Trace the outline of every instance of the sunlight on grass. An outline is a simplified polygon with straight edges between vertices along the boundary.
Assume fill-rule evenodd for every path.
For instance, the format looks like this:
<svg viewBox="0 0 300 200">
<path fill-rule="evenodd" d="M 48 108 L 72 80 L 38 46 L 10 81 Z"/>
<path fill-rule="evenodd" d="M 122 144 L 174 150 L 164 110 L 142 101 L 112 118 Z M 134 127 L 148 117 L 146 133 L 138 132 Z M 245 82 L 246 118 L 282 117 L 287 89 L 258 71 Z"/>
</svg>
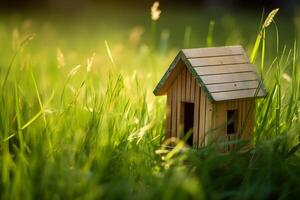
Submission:
<svg viewBox="0 0 300 200">
<path fill-rule="evenodd" d="M 53 25 L 31 22 L 35 28 L 26 30 L 14 29 L 5 24 L 0 24 L 0 33 L 3 37 L 0 74 L 1 79 L 0 118 L 0 199 L 177 199 L 266 199 L 274 197 L 285 199 L 299 195 L 300 168 L 299 151 L 300 73 L 298 59 L 299 47 L 296 41 L 293 47 L 279 47 L 279 37 L 276 31 L 269 29 L 278 10 L 272 11 L 261 28 L 254 44 L 249 41 L 244 46 L 252 48 L 251 59 L 263 75 L 264 82 L 269 92 L 266 98 L 257 101 L 256 114 L 256 126 L 251 144 L 252 148 L 246 152 L 233 151 L 225 155 L 217 152 L 217 144 L 208 146 L 198 150 L 187 148 L 184 141 L 176 139 L 164 141 L 165 121 L 165 97 L 154 97 L 152 93 L 154 86 L 180 47 L 169 44 L 171 37 L 181 38 L 183 47 L 193 47 L 198 36 L 191 25 L 184 27 L 182 32 L 170 32 L 157 29 L 160 15 L 158 4 L 152 10 L 158 13 L 152 15 L 152 28 L 136 26 L 127 30 L 128 39 L 117 40 L 112 36 L 95 34 L 89 38 L 83 33 L 70 38 Z M 203 32 L 203 43 L 212 47 L 220 37 L 225 44 L 228 40 L 217 31 L 220 23 L 216 20 L 210 22 Z M 170 143 L 177 144 L 171 151 L 164 146 Z M 240 30 L 236 28 L 231 34 L 242 35 Z M 269 40 L 278 42 L 277 46 L 273 47 Z M 233 40 L 242 42 L 243 38 L 238 37 Z M 226 21 L 233 20 L 227 16 Z"/>
</svg>

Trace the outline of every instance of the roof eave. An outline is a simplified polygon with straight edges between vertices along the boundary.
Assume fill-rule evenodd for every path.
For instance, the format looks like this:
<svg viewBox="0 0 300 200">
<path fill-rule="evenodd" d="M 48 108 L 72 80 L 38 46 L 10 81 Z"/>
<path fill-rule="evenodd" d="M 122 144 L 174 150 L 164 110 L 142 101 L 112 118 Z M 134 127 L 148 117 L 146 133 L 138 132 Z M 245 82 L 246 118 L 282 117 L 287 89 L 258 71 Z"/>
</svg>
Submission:
<svg viewBox="0 0 300 200">
<path fill-rule="evenodd" d="M 208 90 L 206 86 L 203 82 L 199 75 L 198 75 L 196 71 L 189 61 L 184 54 L 185 53 L 182 53 L 184 57 L 183 61 L 188 69 L 192 75 L 196 80 L 197 85 L 202 89 L 203 89 L 207 97 L 212 103 L 216 101 L 215 100 Z"/>
<path fill-rule="evenodd" d="M 166 93 L 161 91 L 161 90 L 164 84 L 173 70 L 176 66 L 179 61 L 182 60 L 188 69 L 189 71 L 196 80 L 197 85 L 203 89 L 205 93 L 208 98 L 212 103 L 215 102 L 215 99 L 213 98 L 203 82 L 191 64 L 186 57 L 183 51 L 181 49 L 175 58 L 170 65 L 168 69 L 163 76 L 155 88 L 153 92 L 155 96 L 160 96 L 165 94 Z"/>
<path fill-rule="evenodd" d="M 182 51 L 180 50 L 179 52 L 174 59 L 165 73 L 155 88 L 153 92 L 155 96 L 160 96 L 166 94 L 166 93 L 161 90 L 164 84 L 173 70 L 176 66 L 179 61 L 182 60 L 182 61 L 184 60 L 183 57 L 184 55 Z"/>
<path fill-rule="evenodd" d="M 184 49 L 179 51 L 175 58 L 170 65 L 168 69 L 163 76 L 153 91 L 154 95 L 159 96 L 164 95 L 166 94 L 168 89 L 172 83 L 172 79 L 171 81 L 170 79 L 166 86 L 166 83 L 173 71 L 175 69 L 179 62 L 181 60 L 187 68 L 188 70 L 196 80 L 197 85 L 204 91 L 208 99 L 213 103 L 221 101 L 225 101 L 232 100 L 232 99 L 225 100 L 221 100 L 215 99 L 206 86 L 199 75 L 197 73 L 195 69 L 185 54 Z M 267 90 L 265 88 L 261 78 L 257 75 L 260 83 L 260 89 L 258 89 L 263 91 L 263 96 L 261 93 L 260 95 L 247 97 L 248 98 L 263 98 L 268 95 L 267 94 Z"/>
</svg>

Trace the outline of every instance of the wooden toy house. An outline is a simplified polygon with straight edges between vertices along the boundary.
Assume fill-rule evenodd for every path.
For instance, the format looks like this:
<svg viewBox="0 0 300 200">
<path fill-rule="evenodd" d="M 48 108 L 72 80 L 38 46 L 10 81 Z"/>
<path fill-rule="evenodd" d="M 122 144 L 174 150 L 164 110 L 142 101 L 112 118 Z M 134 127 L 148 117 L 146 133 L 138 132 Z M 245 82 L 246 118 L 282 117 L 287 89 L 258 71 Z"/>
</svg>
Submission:
<svg viewBox="0 0 300 200">
<path fill-rule="evenodd" d="M 224 47 L 185 49 L 180 51 L 154 90 L 154 95 L 167 95 L 166 138 L 175 137 L 182 139 L 186 133 L 192 134 L 187 141 L 188 145 L 199 147 L 203 146 L 210 142 L 217 140 L 225 141 L 239 139 L 248 139 L 252 132 L 254 126 L 255 98 L 266 96 L 266 91 L 254 67 L 250 62 L 244 50 L 241 46 L 227 46 Z"/>
</svg>

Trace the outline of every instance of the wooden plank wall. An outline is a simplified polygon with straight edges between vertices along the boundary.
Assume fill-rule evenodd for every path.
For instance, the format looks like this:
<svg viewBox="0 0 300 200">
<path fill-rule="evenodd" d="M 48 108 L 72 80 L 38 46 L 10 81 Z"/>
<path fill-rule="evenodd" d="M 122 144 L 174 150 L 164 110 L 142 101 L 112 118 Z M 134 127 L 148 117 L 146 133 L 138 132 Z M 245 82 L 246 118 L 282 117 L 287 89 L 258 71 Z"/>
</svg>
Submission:
<svg viewBox="0 0 300 200">
<path fill-rule="evenodd" d="M 167 93 L 167 104 L 169 112 L 167 113 L 166 134 L 166 138 L 173 137 L 183 138 L 183 117 L 184 112 L 182 103 L 185 102 L 194 103 L 194 120 L 193 139 L 194 145 L 199 147 L 204 146 L 207 142 L 208 137 L 206 132 L 210 132 L 212 126 L 213 120 L 212 116 L 213 110 L 213 106 L 208 99 L 205 94 L 197 84 L 195 78 L 191 74 L 186 67 L 184 67 L 173 82 Z"/>
<path fill-rule="evenodd" d="M 170 89 L 167 93 L 167 107 L 166 112 L 167 110 L 166 117 L 166 131 L 165 129 L 166 138 L 170 138 L 171 136 L 171 130 L 172 124 L 171 120 L 172 112 L 171 107 L 172 109 L 172 94 Z"/>
<path fill-rule="evenodd" d="M 213 138 L 212 142 L 223 141 L 232 141 L 238 139 L 249 139 L 253 131 L 254 123 L 255 103 L 255 99 L 242 99 L 240 100 L 233 100 L 227 101 L 217 102 L 215 106 L 215 119 L 214 124 Z M 227 135 L 227 110 L 231 109 L 238 109 L 238 124 L 237 135 Z M 225 151 L 229 149 L 236 147 L 233 143 L 232 145 L 226 145 L 220 148 Z"/>
<path fill-rule="evenodd" d="M 248 99 L 243 101 L 243 109 L 244 107 L 243 114 L 243 120 L 241 123 L 241 128 L 244 122 L 244 128 L 242 133 L 240 136 L 241 139 L 250 139 L 252 132 L 253 134 L 253 130 L 255 123 L 255 100 L 251 99 Z M 245 110 L 246 108 L 246 112 Z"/>
<path fill-rule="evenodd" d="M 196 81 L 187 68 L 184 67 L 172 84 L 167 94 L 167 106 L 168 108 L 166 126 L 166 138 L 174 137 L 183 138 L 183 114 L 184 112 L 182 102 L 187 102 L 194 103 L 194 125 L 193 136 L 194 146 L 203 147 L 209 142 L 227 141 L 239 139 L 249 139 L 252 132 L 253 132 L 255 108 L 255 100 L 251 99 L 247 99 L 223 101 L 212 104 L 208 99 L 205 94 L 197 84 Z M 227 136 L 227 109 L 238 109 L 238 135 Z M 229 146 L 225 146 L 221 148 L 226 151 Z M 233 144 L 228 148 L 234 148 Z"/>
</svg>

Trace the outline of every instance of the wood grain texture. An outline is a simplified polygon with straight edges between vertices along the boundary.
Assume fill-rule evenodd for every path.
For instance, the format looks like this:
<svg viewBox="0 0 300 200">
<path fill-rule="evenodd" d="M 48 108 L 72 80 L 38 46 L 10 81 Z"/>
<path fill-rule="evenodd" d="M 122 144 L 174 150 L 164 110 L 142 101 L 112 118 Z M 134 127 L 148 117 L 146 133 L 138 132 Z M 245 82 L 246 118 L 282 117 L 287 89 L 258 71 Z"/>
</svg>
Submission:
<svg viewBox="0 0 300 200">
<path fill-rule="evenodd" d="M 254 96 L 260 81 L 255 71 L 254 66 L 248 63 L 248 59 L 241 46 L 229 51 L 227 48 L 206 50 L 185 51 L 185 54 L 189 56 L 185 63 L 181 59 L 174 67 L 173 71 L 169 73 L 169 76 L 163 84 L 160 92 L 167 93 L 167 107 L 165 131 L 166 131 L 166 138 L 174 137 L 183 138 L 184 102 L 194 103 L 194 112 L 193 143 L 195 146 L 202 147 L 212 142 L 223 141 L 223 142 L 241 139 L 250 139 L 253 132 L 255 109 L 255 100 Z M 238 119 L 237 134 L 227 134 L 227 110 L 238 109 Z M 237 146 L 234 144 L 220 146 L 220 151 L 227 151 Z M 267 92 L 263 89 L 259 89 L 258 97 L 265 96 Z M 193 66 L 195 64 L 200 66 Z"/>
<path fill-rule="evenodd" d="M 253 132 L 254 124 L 255 104 L 255 100 L 249 99 L 251 100 L 245 100 L 244 103 L 243 107 L 247 110 L 244 115 L 245 117 L 246 122 L 245 123 L 245 127 L 242 135 L 242 139 L 250 139 Z"/>
<path fill-rule="evenodd" d="M 214 129 L 211 140 L 209 141 L 214 142 L 219 142 L 226 141 L 227 139 L 226 131 L 227 129 L 227 102 L 217 102 L 215 105 L 215 120 Z M 220 151 L 224 151 L 225 149 L 225 144 L 224 146 L 220 146 Z"/>
<path fill-rule="evenodd" d="M 193 137 L 194 145 L 198 147 L 199 147 L 199 125 L 200 109 L 200 87 L 196 87 L 195 89 L 194 102 L 194 123 L 193 132 L 194 136 Z"/>
<path fill-rule="evenodd" d="M 175 80 L 175 82 L 172 86 L 171 88 L 172 92 L 172 128 L 171 126 L 172 133 L 172 137 L 177 137 L 176 130 L 177 132 L 177 83 Z"/>
<path fill-rule="evenodd" d="M 181 94 L 182 86 L 181 88 L 182 82 L 182 73 L 179 73 L 177 80 L 177 136 L 178 138 L 182 138 L 183 127 L 182 126 L 182 121 L 181 114 L 182 116 L 181 109 L 181 101 L 182 101 L 181 97 L 182 93 Z"/>
<path fill-rule="evenodd" d="M 201 77 L 203 82 L 207 85 L 208 84 L 229 83 L 231 82 L 246 81 L 257 80 L 258 78 L 256 74 L 257 73 L 251 72 L 241 72 L 241 73 L 223 74 L 215 75 L 211 75 L 203 76 Z"/>
<path fill-rule="evenodd" d="M 247 101 L 248 103 L 248 107 L 246 108 L 250 109 L 249 112 L 248 119 L 248 123 L 246 129 L 247 127 L 248 133 L 246 135 L 249 139 L 251 138 L 254 130 L 255 122 L 256 105 L 256 103 L 255 99 L 248 99 Z"/>
<path fill-rule="evenodd" d="M 201 48 L 187 49 L 183 49 L 182 51 L 188 59 L 189 58 L 196 58 L 203 57 L 218 56 L 231 55 L 240 54 L 244 54 L 244 51 L 242 47 L 238 45 L 234 46 L 218 47 Z"/>
<path fill-rule="evenodd" d="M 234 99 L 251 98 L 255 97 L 256 91 L 256 89 L 250 89 L 248 90 L 244 90 L 228 91 L 224 92 L 212 93 L 211 94 L 216 101 L 221 101 Z M 261 89 L 260 89 L 256 97 L 261 97 L 265 95 L 265 92 Z"/>
<path fill-rule="evenodd" d="M 194 77 L 192 76 L 191 75 L 191 80 L 190 95 L 190 99 L 193 103 L 195 99 L 194 100 L 196 89 L 196 81 Z"/>
<path fill-rule="evenodd" d="M 226 65 L 208 66 L 201 66 L 195 67 L 195 69 L 198 75 L 202 76 L 205 75 L 223 74 L 229 73 L 246 72 L 253 71 L 255 67 L 248 63 L 245 64 L 238 64 Z"/>
<path fill-rule="evenodd" d="M 242 103 L 242 108 L 243 112 L 242 117 L 241 132 L 242 130 L 241 135 L 243 139 L 246 139 L 246 132 L 247 132 L 246 128 L 248 121 L 247 113 L 250 111 L 247 109 L 247 104 L 246 100 L 241 101 Z"/>
<path fill-rule="evenodd" d="M 256 72 L 255 68 L 249 61 L 249 59 L 241 46 L 230 46 L 228 47 L 200 48 L 196 49 L 186 49 L 179 52 L 167 71 L 154 90 L 154 94 L 157 95 L 165 94 L 178 76 L 178 74 L 182 74 L 181 85 L 181 91 L 185 92 L 185 96 L 181 95 L 183 101 L 191 102 L 194 101 L 194 82 L 201 86 L 206 95 L 210 101 L 215 102 L 227 100 L 264 97 L 267 93 L 263 84 L 257 96 L 255 96 L 253 90 L 259 86 L 260 78 Z"/>
<path fill-rule="evenodd" d="M 201 91 L 200 102 L 200 113 L 199 130 L 199 146 L 202 147 L 205 145 L 205 128 L 206 112 L 206 98 L 205 94 L 202 89 Z"/>
<path fill-rule="evenodd" d="M 215 57 L 197 58 L 191 58 L 187 60 L 190 62 L 193 67 L 204 66 L 208 66 L 223 65 L 240 64 L 249 63 L 249 59 L 244 55 L 243 54 L 241 55 L 234 55 Z"/>
<path fill-rule="evenodd" d="M 182 78 L 182 92 L 181 99 L 182 101 L 186 101 L 186 80 L 187 68 L 185 67 L 182 71 L 181 78 L 182 76 L 181 80 Z"/>
<path fill-rule="evenodd" d="M 205 123 L 205 146 L 207 145 L 209 141 L 212 136 L 213 132 L 212 134 L 212 124 L 213 118 L 212 120 L 213 114 L 212 116 L 213 112 L 213 106 L 211 102 L 206 98 L 205 97 L 206 103 L 205 118 L 206 118 Z"/>
<path fill-rule="evenodd" d="M 166 111 L 167 109 L 166 118 L 166 131 L 165 129 L 166 135 L 166 139 L 167 139 L 171 137 L 171 127 L 172 111 L 172 94 L 170 89 L 167 94 L 167 107 Z"/>
<path fill-rule="evenodd" d="M 187 71 L 186 76 L 186 90 L 185 88 L 186 96 L 186 100 L 187 102 L 191 102 L 191 97 L 190 99 L 191 95 L 190 96 L 191 88 L 191 75 L 189 71 Z"/>
<path fill-rule="evenodd" d="M 245 81 L 241 82 L 225 83 L 217 84 L 207 85 L 208 90 L 212 93 L 217 92 L 233 91 L 236 90 L 254 89 L 257 89 L 259 87 L 259 83 L 256 81 Z"/>
</svg>

